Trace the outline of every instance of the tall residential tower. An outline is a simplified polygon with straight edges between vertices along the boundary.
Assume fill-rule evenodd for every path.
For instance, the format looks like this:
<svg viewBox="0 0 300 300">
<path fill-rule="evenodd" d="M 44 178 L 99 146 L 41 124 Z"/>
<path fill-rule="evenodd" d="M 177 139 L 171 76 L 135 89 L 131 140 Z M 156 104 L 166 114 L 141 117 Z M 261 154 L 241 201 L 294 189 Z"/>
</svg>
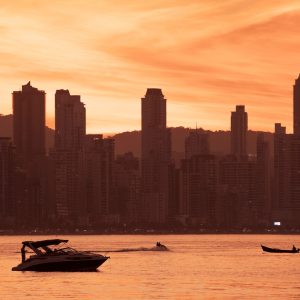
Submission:
<svg viewBox="0 0 300 300">
<path fill-rule="evenodd" d="M 45 155 L 45 92 L 31 86 L 30 81 L 27 84 L 22 86 L 22 91 L 13 91 L 13 140 L 16 147 L 17 155 L 26 163 L 27 163 Z"/>
<path fill-rule="evenodd" d="M 86 122 L 85 109 L 84 105 L 81 101 L 79 95 L 70 95 L 69 90 L 57 90 L 55 96 L 55 151 L 53 152 L 55 164 L 55 188 L 56 210 L 58 218 L 65 218 L 72 223 L 82 223 L 86 213 L 87 205 L 85 201 L 85 184 L 83 179 L 85 170 L 84 153 L 84 147 L 86 127 Z"/>
<path fill-rule="evenodd" d="M 293 131 L 294 129 L 293 133 L 296 135 L 300 135 L 300 73 L 298 77 L 295 81 L 295 83 L 293 87 Z"/>
<path fill-rule="evenodd" d="M 145 223 L 159 224 L 163 224 L 167 222 L 168 214 L 169 188 L 169 169 L 171 158 L 171 147 L 170 132 L 167 128 L 166 123 L 166 100 L 163 95 L 161 89 L 148 88 L 145 97 L 141 99 L 142 113 L 142 156 L 141 160 L 142 178 L 142 195 L 144 212 L 143 214 Z"/>
<path fill-rule="evenodd" d="M 14 91 L 12 95 L 13 105 L 13 141 L 16 148 L 16 157 L 24 175 L 23 178 L 24 189 L 16 189 L 16 193 L 23 193 L 22 214 L 22 218 L 24 226 L 28 226 L 32 228 L 40 227 L 46 215 L 45 208 L 45 194 L 46 196 L 45 182 L 46 178 L 45 173 L 45 156 L 46 152 L 45 147 L 45 92 L 31 86 L 30 80 L 27 84 L 23 85 L 21 91 Z"/>
<path fill-rule="evenodd" d="M 86 128 L 86 111 L 84 105 L 81 101 L 79 95 L 70 95 L 69 90 L 57 90 L 55 96 L 55 148 L 58 149 L 70 150 L 71 149 L 80 149 L 83 147 L 84 143 Z"/>
<path fill-rule="evenodd" d="M 231 154 L 233 154 L 239 157 L 248 155 L 247 154 L 247 142 L 248 120 L 248 116 L 246 111 L 245 113 L 245 106 L 241 105 L 237 105 L 236 107 L 236 111 L 231 113 Z"/>
</svg>

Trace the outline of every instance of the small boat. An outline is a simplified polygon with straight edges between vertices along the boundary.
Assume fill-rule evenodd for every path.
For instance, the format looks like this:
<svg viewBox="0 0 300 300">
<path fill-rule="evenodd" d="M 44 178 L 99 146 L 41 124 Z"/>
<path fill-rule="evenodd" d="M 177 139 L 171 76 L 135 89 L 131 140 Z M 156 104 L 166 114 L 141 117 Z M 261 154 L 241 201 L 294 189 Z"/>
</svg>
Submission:
<svg viewBox="0 0 300 300">
<path fill-rule="evenodd" d="M 261 245 L 263 251 L 273 253 L 299 253 L 300 249 L 297 249 L 294 245 L 293 248 L 290 250 L 285 250 L 273 248 L 271 248 Z"/>
<path fill-rule="evenodd" d="M 169 251 L 169 248 L 168 250 L 167 246 L 164 245 L 159 242 L 157 242 L 155 246 L 150 249 L 152 251 Z"/>
<path fill-rule="evenodd" d="M 109 258 L 100 254 L 96 254 L 92 252 L 82 251 L 78 251 L 69 247 L 55 249 L 51 247 L 67 243 L 69 240 L 55 239 L 50 240 L 34 241 L 23 241 L 21 250 L 22 262 L 17 266 L 12 268 L 12 271 L 42 271 L 46 272 L 55 271 L 94 271 Z M 28 258 L 26 258 L 26 248 L 28 248 L 35 253 Z"/>
</svg>

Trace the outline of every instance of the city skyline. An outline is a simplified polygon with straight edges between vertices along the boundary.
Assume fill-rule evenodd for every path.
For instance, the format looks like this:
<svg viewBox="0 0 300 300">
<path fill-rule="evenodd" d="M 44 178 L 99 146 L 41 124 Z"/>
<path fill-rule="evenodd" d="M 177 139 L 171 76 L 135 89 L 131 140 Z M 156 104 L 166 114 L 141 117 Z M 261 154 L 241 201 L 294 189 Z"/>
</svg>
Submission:
<svg viewBox="0 0 300 300">
<path fill-rule="evenodd" d="M 56 122 L 54 147 L 47 153 L 45 149 L 45 91 L 32 86 L 30 81 L 18 91 L 13 91 L 13 138 L 2 137 L 0 145 L 1 183 L 0 201 L 3 219 L 0 225 L 4 228 L 11 226 L 17 229 L 37 227 L 42 229 L 62 222 L 62 226 L 73 230 L 76 226 L 102 229 L 106 226 L 137 226 L 161 228 L 168 226 L 176 228 L 220 228 L 233 230 L 243 228 L 266 228 L 278 222 L 286 228 L 298 228 L 300 207 L 299 197 L 300 165 L 299 110 L 298 77 L 295 81 L 293 99 L 293 117 L 294 134 L 286 134 L 286 128 L 279 123 L 275 123 L 275 131 L 272 139 L 262 132 L 255 132 L 256 154 L 249 153 L 247 147 L 249 115 L 244 105 L 236 105 L 235 111 L 231 111 L 230 149 L 226 150 L 221 147 L 216 151 L 210 151 L 210 138 L 214 137 L 201 129 L 189 129 L 185 138 L 181 140 L 185 151 L 180 154 L 172 149 L 171 129 L 167 127 L 167 99 L 161 89 L 148 87 L 141 101 L 141 118 L 142 128 L 139 142 L 141 157 L 134 156 L 133 152 L 126 151 L 116 155 L 114 138 L 103 138 L 102 134 L 86 134 L 86 108 L 79 95 L 71 94 L 69 90 L 57 90 L 55 96 L 55 110 Z M 273 156 L 270 151 L 273 145 Z"/>
<path fill-rule="evenodd" d="M 300 251 L 300 59 L 299 52 L 300 0 L 154 0 L 150 1 L 132 0 L 0 0 L 0 234 L 1 278 L 0 299 L 141 299 L 281 299 L 299 298 L 299 278 L 296 266 Z"/>
<path fill-rule="evenodd" d="M 3 42 L 0 57 L 3 81 L 0 90 L 0 110 L 2 114 L 11 114 L 11 91 L 19 89 L 19 83 L 32 81 L 34 86 L 46 91 L 47 125 L 54 129 L 54 94 L 56 89 L 67 88 L 73 93 L 81 95 L 87 108 L 87 133 L 101 132 L 113 133 L 140 129 L 140 107 L 138 99 L 147 87 L 162 88 L 168 100 L 168 126 L 194 127 L 197 122 L 202 128 L 214 130 L 231 128 L 225 113 L 237 105 L 245 105 L 252 118 L 249 124 L 250 129 L 273 131 L 273 124 L 279 121 L 287 127 L 287 132 L 292 132 L 292 82 L 299 69 L 297 28 L 300 5 L 299 1 L 271 1 L 265 4 L 255 0 L 245 9 L 246 4 L 239 0 L 220 3 L 208 0 L 200 4 L 196 1 L 182 2 L 155 1 L 150 3 L 114 1 L 111 5 L 103 1 L 75 1 L 72 6 L 63 5 L 62 1 L 42 2 L 37 3 L 29 1 L 1 3 L 1 28 L 0 35 Z M 271 106 L 273 112 L 265 114 Z"/>
<path fill-rule="evenodd" d="M 184 127 L 190 129 L 195 129 L 200 128 L 204 130 L 211 131 L 231 131 L 232 124 L 227 120 L 228 123 L 226 128 L 207 128 L 203 126 L 196 120 L 196 124 L 191 124 L 191 126 L 186 126 L 179 121 L 179 123 L 172 125 L 167 124 L 168 129 L 169 128 Z M 98 132 L 102 132 L 103 135 L 108 137 L 112 135 L 124 132 L 137 131 L 141 131 L 142 128 L 141 123 L 139 128 L 128 129 L 126 128 L 121 128 L 120 131 L 101 131 L 101 129 L 96 127 L 92 129 L 88 130 L 88 125 L 86 128 L 86 134 L 97 134 Z M 55 131 L 55 113 L 54 115 L 52 120 L 49 125 L 49 119 L 47 116 L 47 101 L 47 96 L 45 96 L 45 105 L 46 109 L 45 114 L 46 126 L 51 129 Z M 295 130 L 294 125 L 289 123 L 293 123 L 293 118 L 294 116 L 292 111 L 290 120 L 285 123 L 281 120 L 278 120 L 284 125 L 285 125 L 287 133 L 291 133 Z M 253 127 L 247 129 L 254 131 L 270 132 L 270 133 L 274 132 L 274 125 L 273 128 L 266 128 L 268 129 L 258 128 Z M 53 95 L 53 99 L 54 111 L 55 112 L 55 100 L 57 92 L 62 91 L 70 92 L 68 88 L 62 88 L 60 89 L 56 89 Z M 239 107 L 247 107 L 243 104 L 233 104 L 233 107 L 229 108 L 229 110 Z M 13 115 L 13 104 L 11 112 L 6 113 L 1 112 L 0 116 L 4 116 Z M 18 93 L 23 90 L 19 88 L 19 89 L 11 93 L 12 95 L 12 101 L 13 99 L 13 94 Z M 159 90 L 163 90 L 160 88 L 154 87 L 156 88 L 144 88 L 146 89 Z M 300 72 L 298 76 L 294 81 L 297 83 L 300 78 Z M 78 93 L 73 97 L 80 97 L 83 95 Z M 24 86 L 32 84 L 30 83 L 32 82 L 27 80 L 27 82 Z M 90 123 L 89 122 L 88 118 L 86 118 L 86 124 Z M 42 91 L 47 95 L 47 91 L 41 90 Z M 272 125 L 276 124 L 279 121 L 275 121 Z M 293 101 L 293 89 L 292 91 L 292 103 Z M 86 106 L 86 101 L 84 101 L 83 105 Z M 286 124 L 290 124 L 289 128 Z M 139 119 L 140 124 L 142 119 Z M 267 126 L 270 127 L 270 124 Z"/>
</svg>

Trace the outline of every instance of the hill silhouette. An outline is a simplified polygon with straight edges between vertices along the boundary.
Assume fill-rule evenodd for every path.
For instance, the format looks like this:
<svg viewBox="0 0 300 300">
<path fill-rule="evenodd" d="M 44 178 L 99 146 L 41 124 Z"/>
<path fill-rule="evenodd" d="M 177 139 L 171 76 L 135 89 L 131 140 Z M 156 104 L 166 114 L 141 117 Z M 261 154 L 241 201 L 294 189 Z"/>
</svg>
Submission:
<svg viewBox="0 0 300 300">
<path fill-rule="evenodd" d="M 141 153 L 140 145 L 141 143 L 141 136 L 140 131 L 133 131 L 131 132 L 125 132 L 117 134 L 113 137 L 115 138 L 116 154 L 119 154 L 131 151 L 137 156 L 140 157 Z M 199 129 L 209 134 L 210 146 L 211 153 L 218 155 L 225 155 L 230 153 L 230 131 L 208 131 L 201 129 Z M 171 128 L 172 142 L 172 149 L 174 156 L 183 156 L 185 151 L 184 146 L 185 139 L 188 135 L 190 129 L 182 127 L 175 127 Z M 257 135 L 262 131 L 253 131 L 249 130 L 247 138 L 247 150 L 249 154 L 254 155 L 256 154 L 256 145 Z M 268 132 L 264 132 L 266 140 L 270 142 L 271 156 L 273 152 L 273 133 Z"/>
<path fill-rule="evenodd" d="M 11 137 L 12 139 L 13 133 L 13 115 L 0 115 L 0 136 L 3 137 Z M 45 128 L 45 132 L 46 136 L 45 137 L 46 142 L 46 146 L 47 152 L 54 144 L 54 130 L 46 126 Z"/>
<path fill-rule="evenodd" d="M 132 131 L 130 132 L 122 132 L 111 136 L 115 139 L 115 151 L 116 155 L 128 152 L 133 152 L 134 156 L 141 157 L 141 131 Z M 219 155 L 224 155 L 230 153 L 230 131 L 207 131 L 203 129 L 198 129 L 209 134 L 210 145 L 211 153 Z M 179 160 L 184 157 L 184 143 L 185 139 L 188 135 L 190 129 L 182 127 L 171 127 L 173 157 L 177 160 Z M 0 115 L 0 136 L 12 137 L 12 129 L 13 115 Z M 259 132 L 250 130 L 248 133 L 247 142 L 247 150 L 249 154 L 256 155 L 256 139 Z M 54 130 L 48 127 L 45 127 L 46 133 L 46 146 L 47 150 L 54 146 Z M 273 153 L 273 133 L 268 132 L 264 132 L 266 139 L 270 142 L 271 154 Z"/>
</svg>

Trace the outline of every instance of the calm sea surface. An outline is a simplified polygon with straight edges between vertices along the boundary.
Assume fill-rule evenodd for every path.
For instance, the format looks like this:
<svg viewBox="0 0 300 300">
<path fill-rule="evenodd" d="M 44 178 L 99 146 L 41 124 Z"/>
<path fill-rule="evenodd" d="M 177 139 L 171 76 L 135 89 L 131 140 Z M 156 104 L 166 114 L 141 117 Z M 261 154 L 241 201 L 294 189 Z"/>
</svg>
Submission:
<svg viewBox="0 0 300 300">
<path fill-rule="evenodd" d="M 296 235 L 154 235 L 96 235 L 94 236 L 0 236 L 0 299 L 150 299 L 300 299 L 300 254 L 274 254 L 262 253 L 260 243 L 273 247 L 290 248 L 294 244 L 300 248 L 300 236 Z M 21 241 L 29 239 L 34 240 L 50 238 L 66 238 L 70 240 L 70 246 L 82 250 L 106 250 L 102 252 L 112 257 L 100 267 L 98 272 L 84 273 L 60 273 L 12 272 L 11 267 L 17 265 L 21 257 L 19 253 Z M 171 252 L 120 252 L 105 253 L 108 250 L 117 250 L 127 248 L 152 247 L 157 240 L 171 248 Z"/>
</svg>

